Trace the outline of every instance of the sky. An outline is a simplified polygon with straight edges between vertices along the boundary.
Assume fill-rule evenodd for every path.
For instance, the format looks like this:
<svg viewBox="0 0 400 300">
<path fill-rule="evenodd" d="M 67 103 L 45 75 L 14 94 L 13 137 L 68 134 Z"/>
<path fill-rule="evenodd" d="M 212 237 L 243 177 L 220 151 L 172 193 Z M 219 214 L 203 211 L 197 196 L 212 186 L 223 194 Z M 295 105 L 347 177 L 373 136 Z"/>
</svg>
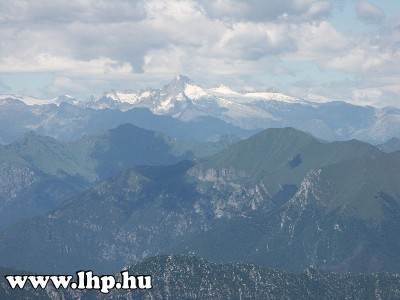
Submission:
<svg viewBox="0 0 400 300">
<path fill-rule="evenodd" d="M 361 105 L 400 107 L 400 0 L 279 0 L 152 0 L 148 1 L 130 0 L 28 0 L 0 0 L 0 94 L 22 94 L 48 99 L 64 94 L 72 95 L 83 100 L 93 95 L 97 97 L 110 90 L 132 90 L 149 87 L 160 88 L 179 74 L 185 75 L 201 86 L 212 87 L 223 84 L 237 90 L 265 90 L 272 87 L 283 93 L 313 101 L 341 100 Z"/>
</svg>

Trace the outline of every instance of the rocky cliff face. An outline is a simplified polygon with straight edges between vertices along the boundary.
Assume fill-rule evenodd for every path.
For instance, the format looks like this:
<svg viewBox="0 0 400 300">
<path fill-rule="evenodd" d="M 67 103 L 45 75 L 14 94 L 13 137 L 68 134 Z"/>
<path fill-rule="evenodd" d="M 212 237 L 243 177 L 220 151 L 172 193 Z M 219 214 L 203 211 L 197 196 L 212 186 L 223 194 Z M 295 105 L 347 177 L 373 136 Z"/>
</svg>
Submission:
<svg viewBox="0 0 400 300">
<path fill-rule="evenodd" d="M 41 272 L 73 271 L 84 266 L 104 272 L 160 254 L 176 253 L 193 254 L 218 262 L 235 261 L 246 261 L 295 272 L 311 266 L 328 270 L 360 272 L 388 271 L 397 272 L 400 268 L 400 241 L 396 238 L 400 228 L 400 175 L 400 157 L 398 153 L 385 154 L 370 145 L 354 141 L 331 143 L 322 143 L 305 134 L 292 129 L 275 129 L 259 134 L 209 158 L 196 161 L 184 161 L 174 165 L 164 166 L 135 167 L 65 202 L 54 210 L 39 218 L 28 220 L 0 233 L 0 264 L 13 263 L 10 267 L 37 270 Z M 30 258 L 22 259 L 24 253 L 30 253 Z"/>
</svg>

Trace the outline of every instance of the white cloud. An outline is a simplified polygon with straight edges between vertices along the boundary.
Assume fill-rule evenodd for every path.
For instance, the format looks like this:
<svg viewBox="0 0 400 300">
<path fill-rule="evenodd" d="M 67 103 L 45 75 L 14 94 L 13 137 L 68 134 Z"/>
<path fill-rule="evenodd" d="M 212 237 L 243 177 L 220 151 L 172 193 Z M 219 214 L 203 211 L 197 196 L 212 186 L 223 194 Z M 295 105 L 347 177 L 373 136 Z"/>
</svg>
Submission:
<svg viewBox="0 0 400 300">
<path fill-rule="evenodd" d="M 357 1 L 358 17 L 367 22 L 381 22 L 377 32 L 368 31 L 357 36 L 342 32 L 330 21 L 336 1 L 302 0 L 284 0 L 280 1 L 264 0 L 156 0 L 144 1 L 69 0 L 51 1 L 47 0 L 13 1 L 0 0 L 0 73 L 51 72 L 56 79 L 49 89 L 51 93 L 74 93 L 81 94 L 100 93 L 109 88 L 131 88 L 146 85 L 160 86 L 178 73 L 185 74 L 207 85 L 222 82 L 239 87 L 254 85 L 264 86 L 271 84 L 263 81 L 263 76 L 277 76 L 276 82 L 285 77 L 287 90 L 317 99 L 323 97 L 341 98 L 353 97 L 362 102 L 364 88 L 374 88 L 381 92 L 377 99 L 389 103 L 400 79 L 397 63 L 399 59 L 400 31 L 398 15 L 386 20 L 379 12 L 380 8 L 363 1 Z M 359 78 L 357 82 L 342 83 L 334 88 L 310 74 L 310 85 L 289 87 L 287 77 L 299 82 L 308 71 L 297 73 L 290 64 L 294 62 L 311 62 L 321 73 L 334 71 Z"/>
<path fill-rule="evenodd" d="M 345 55 L 341 56 L 337 56 L 326 62 L 323 66 L 333 69 L 335 69 L 351 73 L 360 73 L 365 74 L 369 72 L 377 72 L 387 64 L 392 62 L 393 57 L 389 53 L 385 52 L 380 52 L 370 46 L 366 46 L 365 48 L 358 47 L 354 49 L 349 49 Z"/>
<path fill-rule="evenodd" d="M 129 63 L 121 63 L 106 57 L 102 57 L 95 59 L 87 60 L 89 61 L 72 59 L 68 57 L 58 57 L 48 53 L 39 53 L 32 57 L 18 57 L 10 56 L 1 60 L 0 65 L 0 69 L 4 72 L 14 73 L 19 72 L 57 72 L 69 74 L 89 75 L 90 76 L 98 74 L 115 73 L 129 73 L 133 70 Z"/>
<path fill-rule="evenodd" d="M 319 20 L 325 18 L 331 13 L 332 5 L 330 1 L 312 0 L 282 0 L 278 1 L 254 0 L 205 0 L 201 2 L 210 16 L 223 19 L 231 19 L 235 21 L 265 22 L 276 21 L 282 19 L 289 19 L 292 21 L 302 21 Z"/>
<path fill-rule="evenodd" d="M 265 56 L 281 54 L 288 51 L 290 52 L 295 50 L 295 45 L 293 40 L 287 35 L 288 29 L 287 25 L 281 24 L 266 23 L 264 24 L 246 22 L 248 23 L 239 22 L 234 24 L 231 28 L 227 29 L 221 37 L 217 44 L 216 48 L 220 49 L 220 53 L 222 53 L 225 57 L 228 52 L 231 59 L 257 60 Z"/>
<path fill-rule="evenodd" d="M 385 18 L 385 14 L 383 10 L 379 7 L 371 4 L 365 1 L 359 1 L 358 0 L 356 10 L 357 8 L 357 16 L 359 19 L 367 24 L 377 24 L 382 22 Z"/>
<path fill-rule="evenodd" d="M 362 89 L 355 89 L 353 92 L 353 98 L 355 103 L 361 105 L 375 105 L 379 104 L 379 100 L 382 96 L 382 91 L 378 88 L 366 88 Z"/>
<path fill-rule="evenodd" d="M 119 22 L 129 20 L 138 20 L 144 18 L 144 12 L 142 8 L 143 1 L 137 1 L 133 0 L 129 1 L 120 0 L 116 1 L 99 0 L 95 1 L 91 0 L 59 0 L 55 1 L 31 0 L 27 1 L 19 0 L 14 1 L 2 0 L 0 2 L 2 9 L 0 13 L 0 22 L 22 22 L 63 23 L 75 22 L 77 20 L 88 22 Z"/>
<path fill-rule="evenodd" d="M 335 55 L 340 55 L 350 47 L 352 43 L 351 39 L 335 29 L 332 24 L 327 21 L 322 21 L 320 22 L 314 22 L 310 23 L 292 24 L 288 33 L 296 42 L 298 51 L 294 53 L 290 53 L 284 57 L 290 60 L 306 60 L 327 61 Z"/>
</svg>

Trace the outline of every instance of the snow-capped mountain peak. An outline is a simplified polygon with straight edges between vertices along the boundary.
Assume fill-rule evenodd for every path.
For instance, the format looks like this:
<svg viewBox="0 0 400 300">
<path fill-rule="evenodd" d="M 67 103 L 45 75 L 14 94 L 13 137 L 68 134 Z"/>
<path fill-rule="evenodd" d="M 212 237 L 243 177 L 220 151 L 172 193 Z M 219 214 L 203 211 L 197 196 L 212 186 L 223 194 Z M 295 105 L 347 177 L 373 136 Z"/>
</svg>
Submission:
<svg viewBox="0 0 400 300">
<path fill-rule="evenodd" d="M 241 96 L 241 94 L 222 84 L 221 83 L 218 87 L 209 89 L 210 92 L 215 95 L 224 96 Z"/>
<path fill-rule="evenodd" d="M 183 75 L 177 74 L 172 82 L 181 82 L 190 83 L 191 81 L 192 80 L 188 77 Z"/>
<path fill-rule="evenodd" d="M 53 99 L 52 98 L 52 102 L 58 105 L 62 103 L 67 103 L 75 105 L 79 105 L 80 103 L 80 101 L 76 98 L 72 96 L 68 95 L 60 95 Z"/>
<path fill-rule="evenodd" d="M 80 102 L 72 96 L 64 95 L 40 104 L 53 103 L 58 105 L 62 102 L 65 102 L 82 107 L 86 107 L 94 109 L 118 109 L 124 111 L 139 107 L 148 109 L 156 114 L 163 115 L 167 115 L 182 120 L 195 120 L 200 117 L 207 116 L 218 118 L 226 122 L 242 127 L 251 129 L 256 128 L 262 124 L 269 124 L 278 121 L 279 118 L 270 113 L 266 107 L 270 105 L 270 101 L 279 102 L 271 105 L 281 105 L 280 102 L 291 103 L 304 103 L 300 100 L 280 93 L 272 92 L 238 92 L 222 84 L 214 88 L 206 88 L 194 83 L 188 76 L 176 75 L 171 82 L 160 89 L 148 89 L 132 91 L 118 91 L 112 90 L 104 94 L 102 97 L 85 102 Z M 33 101 L 27 101 L 31 104 L 37 103 Z"/>
<path fill-rule="evenodd" d="M 69 95 L 62 95 L 52 99 L 40 99 L 33 97 L 18 95 L 0 95 L 0 105 L 4 110 L 8 107 L 18 107 L 24 104 L 33 106 L 32 111 L 59 109 L 53 106 L 58 105 L 62 109 L 76 109 L 80 108 L 101 109 L 111 109 L 126 111 L 137 108 L 146 108 L 155 114 L 169 116 L 184 121 L 197 121 L 205 117 L 218 119 L 244 129 L 254 129 L 284 126 L 294 126 L 302 125 L 301 129 L 311 132 L 317 136 L 324 136 L 324 139 L 332 139 L 337 136 L 342 138 L 341 128 L 342 116 L 335 115 L 338 125 L 331 130 L 330 123 L 325 123 L 321 116 L 337 107 L 339 112 L 348 109 L 349 105 L 339 101 L 322 103 L 304 100 L 300 98 L 290 96 L 271 89 L 264 91 L 236 91 L 222 84 L 213 88 L 207 88 L 195 83 L 187 77 L 182 75 L 177 75 L 171 82 L 162 88 L 121 91 L 110 90 L 101 97 L 85 101 L 81 101 Z M 366 136 L 374 135 L 379 142 L 388 137 L 398 136 L 397 126 L 400 122 L 400 110 L 396 108 L 379 109 L 372 107 L 367 107 L 362 111 L 367 111 L 366 118 L 370 118 L 371 126 L 366 129 L 361 129 L 350 131 L 352 137 L 362 139 Z M 303 122 L 305 112 L 312 117 Z M 353 120 L 348 120 L 350 125 L 356 128 L 358 124 L 352 125 Z M 326 138 L 326 132 L 330 132 L 330 137 Z M 70 105 L 60 105 L 66 102 Z M 54 107 L 44 107 L 48 104 Z M 386 132 L 383 139 L 382 132 Z M 76 108 L 70 107 L 72 105 L 77 106 Z M 357 104 L 354 109 L 358 109 Z"/>
<path fill-rule="evenodd" d="M 0 95 L 0 100 L 1 100 L 5 101 L 6 99 L 17 100 L 22 102 L 28 105 L 42 105 L 54 103 L 54 99 L 41 99 L 36 97 L 23 95 L 7 94 L 4 94 Z"/>
<path fill-rule="evenodd" d="M 306 101 L 296 98 L 290 96 L 275 92 L 247 92 L 243 94 L 243 96 L 249 99 L 257 99 L 268 100 L 279 101 L 289 103 L 303 103 Z"/>
<path fill-rule="evenodd" d="M 170 83 L 165 86 L 164 85 L 164 90 L 170 93 L 176 93 L 176 94 L 183 91 L 187 85 L 192 83 L 190 79 L 190 78 L 187 77 L 182 75 L 176 75 L 176 76 Z"/>
<path fill-rule="evenodd" d="M 22 95 L 8 94 L 3 94 L 1 95 L 0 96 L 0 100 L 4 100 L 8 99 L 13 100 L 17 100 L 31 106 L 36 105 L 43 105 L 54 104 L 59 105 L 62 103 L 67 103 L 75 105 L 79 105 L 82 103 L 78 99 L 72 96 L 68 95 L 60 95 L 54 98 L 50 99 L 43 99 L 31 96 Z"/>
</svg>

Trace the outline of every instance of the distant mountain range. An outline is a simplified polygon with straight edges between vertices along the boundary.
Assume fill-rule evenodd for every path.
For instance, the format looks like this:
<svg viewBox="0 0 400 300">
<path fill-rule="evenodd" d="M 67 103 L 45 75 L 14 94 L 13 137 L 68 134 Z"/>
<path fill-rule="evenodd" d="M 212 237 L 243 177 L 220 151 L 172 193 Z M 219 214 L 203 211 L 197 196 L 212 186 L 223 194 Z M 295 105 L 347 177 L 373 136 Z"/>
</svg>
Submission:
<svg viewBox="0 0 400 300">
<path fill-rule="evenodd" d="M 400 109 L 391 107 L 381 108 L 354 105 L 340 101 L 317 103 L 275 92 L 234 91 L 228 87 L 204 88 L 183 75 L 179 75 L 161 89 L 152 88 L 135 91 L 111 91 L 85 102 L 68 95 L 45 101 L 31 97 L 14 95 L 0 95 L 0 264 L 0 274 L 16 273 L 21 270 L 42 274 L 73 274 L 78 270 L 87 269 L 99 274 L 112 274 L 127 266 L 133 273 L 153 274 L 155 288 L 145 292 L 116 290 L 105 296 L 95 292 L 26 289 L 12 294 L 0 275 L 0 299 L 99 299 L 159 299 L 333 299 L 342 298 L 371 299 L 400 298 L 399 276 L 380 272 L 400 273 L 400 128 Z"/>
<path fill-rule="evenodd" d="M 384 142 L 393 137 L 400 137 L 400 109 L 391 107 L 379 108 L 368 106 L 359 106 L 339 101 L 324 103 L 316 103 L 275 92 L 251 92 L 247 91 L 237 92 L 225 86 L 214 88 L 204 88 L 182 75 L 179 75 L 161 89 L 149 89 L 122 92 L 118 91 L 106 92 L 102 97 L 83 102 L 70 96 L 60 96 L 54 99 L 42 101 L 31 97 L 11 95 L 1 95 L 0 100 L 1 128 L 8 128 L 0 131 L 0 141 L 10 142 L 28 130 L 34 130 L 42 134 L 65 140 L 74 140 L 86 134 L 118 126 L 122 123 L 131 123 L 147 129 L 160 131 L 172 137 L 202 140 L 218 139 L 219 134 L 232 133 L 242 137 L 247 137 L 257 131 L 267 128 L 276 127 L 280 128 L 290 126 L 309 133 L 326 140 L 345 140 L 354 138 L 376 144 Z"/>
<path fill-rule="evenodd" d="M 228 134 L 232 134 L 242 137 L 247 137 L 256 132 L 254 131 L 245 130 L 216 118 L 210 117 L 205 117 L 192 122 L 184 122 L 173 118 L 169 116 L 157 115 L 145 108 L 136 108 L 126 111 L 122 111 L 118 109 L 99 109 L 83 108 L 79 106 L 64 102 L 62 102 L 58 105 L 54 104 L 36 105 L 28 105 L 18 99 L 8 98 L 0 102 L 0 142 L 4 144 L 10 143 L 21 137 L 28 131 L 34 131 L 38 134 L 55 138 L 61 141 L 74 141 L 85 135 L 93 134 L 128 123 L 150 130 L 161 132 L 171 137 L 182 140 L 213 141 L 217 141 L 221 135 Z"/>
<path fill-rule="evenodd" d="M 400 151 L 400 139 L 395 137 L 392 138 L 384 143 L 377 146 L 378 148 L 384 152 L 390 153 L 391 152 Z"/>
<path fill-rule="evenodd" d="M 155 255 L 177 253 L 196 255 L 218 262 L 253 262 L 263 266 L 298 272 L 308 267 L 345 272 L 374 272 L 379 271 L 400 272 L 400 243 L 397 237 L 400 227 L 400 151 L 387 154 L 372 145 L 354 140 L 343 142 L 323 143 L 309 134 L 291 128 L 269 129 L 237 143 L 211 157 L 164 166 L 138 166 L 123 172 L 66 201 L 42 216 L 22 221 L 0 232 L 0 265 L 44 273 L 70 272 L 86 268 L 108 273 Z"/>
</svg>

